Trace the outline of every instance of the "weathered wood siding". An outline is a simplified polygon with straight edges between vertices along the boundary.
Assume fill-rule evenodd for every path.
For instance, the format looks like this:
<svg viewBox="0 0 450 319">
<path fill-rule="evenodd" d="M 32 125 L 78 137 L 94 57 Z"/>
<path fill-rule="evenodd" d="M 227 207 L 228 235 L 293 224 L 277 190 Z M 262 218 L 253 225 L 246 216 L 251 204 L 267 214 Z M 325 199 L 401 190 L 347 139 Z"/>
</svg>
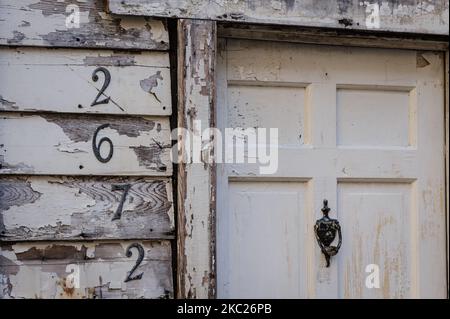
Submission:
<svg viewBox="0 0 450 319">
<path fill-rule="evenodd" d="M 60 177 L 20 176 L 0 178 L 0 206 L 1 226 L 0 233 L 3 241 L 28 240 L 110 239 L 143 238 L 174 239 L 174 229 L 171 179 L 136 178 L 82 177 Z M 121 204 L 124 197 L 121 212 L 121 218 L 113 219 Z M 114 185 L 130 185 L 125 195 L 123 189 L 119 189 Z"/>
<path fill-rule="evenodd" d="M 0 298 L 173 298 L 172 246 L 175 234 L 170 147 L 171 84 L 166 21 L 137 17 L 114 17 L 108 14 L 103 0 L 64 1 L 36 0 L 0 0 Z M 79 12 L 79 27 L 70 27 L 66 23 L 74 8 Z"/>
<path fill-rule="evenodd" d="M 10 49 L 2 48 L 0 54 L 0 109 L 11 111 L 42 111 L 80 113 L 85 113 L 157 115 L 170 115 L 171 110 L 170 77 L 168 53 L 147 51 L 133 52 L 97 50 L 42 49 L 30 48 Z M 110 80 L 107 87 L 97 99 L 99 101 L 109 98 L 109 103 L 92 105 L 105 82 L 105 74 L 100 71 L 95 72 L 99 68 L 105 68 L 109 74 Z"/>
<path fill-rule="evenodd" d="M 105 11 L 104 0 L 57 0 L 0 0 L 0 44 L 20 46 L 78 47 L 83 48 L 145 49 L 152 50 L 167 50 L 169 46 L 168 32 L 165 21 L 139 17 L 113 17 Z M 68 5 L 77 5 L 80 15 L 78 29 L 66 23 L 73 12 Z"/>
<path fill-rule="evenodd" d="M 241 22 L 265 24 L 278 24 L 302 26 L 360 30 L 370 30 L 448 35 L 449 13 L 449 2 L 445 0 L 414 1 L 410 0 L 378 0 L 372 1 L 350 0 L 326 1 L 294 0 L 185 0 L 108 0 L 110 10 L 113 14 L 144 16 L 173 17 L 195 19 L 207 19 L 221 21 Z"/>
<path fill-rule="evenodd" d="M 72 174 L 140 175 L 171 175 L 172 169 L 170 162 L 170 131 L 168 118 L 138 117 L 98 116 L 74 115 L 41 113 L 37 114 L 8 113 L 2 112 L 0 119 L 0 173 L 17 174 Z M 106 163 L 99 161 L 94 154 L 94 143 L 99 150 L 101 158 L 105 158 L 112 153 L 111 159 Z M 104 137 L 111 140 L 112 147 L 106 142 L 99 144 Z M 99 130 L 104 124 L 108 126 Z"/>
<path fill-rule="evenodd" d="M 172 288 L 171 257 L 170 243 L 166 241 L 132 241 L 110 242 L 99 241 L 95 243 L 91 242 L 37 243 L 33 244 L 23 243 L 2 245 L 2 254 L 0 258 L 0 290 L 5 298 L 152 298 L 169 298 L 173 297 Z M 124 282 L 127 274 L 136 263 L 138 254 L 136 248 L 131 248 L 129 258 L 126 252 L 128 247 L 136 243 L 143 247 L 144 255 L 143 259 L 132 275 L 143 274 L 141 279 Z"/>
</svg>

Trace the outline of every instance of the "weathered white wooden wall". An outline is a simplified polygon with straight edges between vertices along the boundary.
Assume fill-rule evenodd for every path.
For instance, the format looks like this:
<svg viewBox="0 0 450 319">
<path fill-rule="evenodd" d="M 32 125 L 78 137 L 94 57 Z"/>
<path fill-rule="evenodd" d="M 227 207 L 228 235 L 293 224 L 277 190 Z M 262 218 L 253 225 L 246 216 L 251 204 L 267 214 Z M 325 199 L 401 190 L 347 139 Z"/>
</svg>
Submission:
<svg viewBox="0 0 450 319">
<path fill-rule="evenodd" d="M 107 13 L 104 1 L 0 0 L 0 298 L 173 298 L 172 241 L 175 237 L 172 195 L 172 166 L 169 159 L 171 99 L 168 32 L 166 21 L 137 17 L 113 17 Z M 68 5 L 76 5 L 80 14 L 80 26 L 68 28 L 65 21 L 71 12 L 66 10 Z M 143 274 L 141 278 L 125 282 L 135 263 L 139 265 L 130 276 Z M 142 261 L 137 260 L 142 249 Z"/>
<path fill-rule="evenodd" d="M 104 0 L 64 0 L 60 1 L 50 0 L 0 0 L 0 43 L 7 45 L 19 45 L 96 48 L 168 50 L 169 46 L 168 34 L 163 21 L 139 17 L 133 18 L 128 17 L 124 18 L 112 16 L 106 12 Z M 71 28 L 66 25 L 66 20 L 70 12 L 66 12 L 67 8 L 71 3 L 78 6 L 80 14 L 80 28 Z"/>
<path fill-rule="evenodd" d="M 429 0 L 425 1 L 407 0 L 372 0 L 368 1 L 356 0 L 321 1 L 299 0 L 175 0 L 168 1 L 162 0 L 108 0 L 109 7 L 112 13 L 126 15 L 188 18 L 264 24 L 276 24 L 358 30 L 370 30 L 448 35 L 449 13 L 449 0 Z"/>
<path fill-rule="evenodd" d="M 143 51 L 137 53 L 128 51 L 72 49 L 44 50 L 37 48 L 18 48 L 14 50 L 0 48 L 0 70 L 2 85 L 0 89 L 0 109 L 7 111 L 42 111 L 80 113 L 90 113 L 148 115 L 170 115 L 171 111 L 170 81 L 168 56 L 165 52 Z M 92 81 L 92 74 L 98 65 L 108 69 L 111 80 L 104 93 L 110 98 L 110 103 L 91 106 L 104 80 Z M 104 76 L 100 73 L 99 77 Z"/>
</svg>

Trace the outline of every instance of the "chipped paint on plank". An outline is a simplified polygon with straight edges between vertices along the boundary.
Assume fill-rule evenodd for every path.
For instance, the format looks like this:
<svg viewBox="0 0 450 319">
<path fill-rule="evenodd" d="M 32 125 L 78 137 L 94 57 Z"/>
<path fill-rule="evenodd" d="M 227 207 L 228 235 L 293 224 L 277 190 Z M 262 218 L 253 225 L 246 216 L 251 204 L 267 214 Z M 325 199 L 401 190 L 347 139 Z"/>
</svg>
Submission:
<svg viewBox="0 0 450 319">
<path fill-rule="evenodd" d="M 171 144 L 169 118 L 145 117 L 110 117 L 78 115 L 66 115 L 46 114 L 36 115 L 13 113 L 4 113 L 1 118 L 0 133 L 1 154 L 0 159 L 0 173 L 15 174 L 32 173 L 41 174 L 82 175 L 100 174 L 109 175 L 149 175 L 170 176 L 172 172 L 172 166 L 170 160 L 170 149 L 162 146 Z M 99 131 L 97 138 L 97 145 L 103 137 L 109 138 L 113 144 L 113 155 L 107 166 L 97 160 L 93 152 L 93 138 L 97 128 L 103 124 L 109 124 L 109 126 Z M 158 151 L 145 154 L 154 156 L 149 158 L 138 157 L 133 147 L 141 147 L 141 145 Z M 103 143 L 100 147 L 100 152 L 104 158 L 109 151 L 109 143 Z"/>
<path fill-rule="evenodd" d="M 3 241 L 76 240 L 143 238 L 174 239 L 174 230 L 172 192 L 171 181 L 167 179 L 137 178 L 73 177 L 56 177 L 0 177 L 0 237 Z M 121 218 L 117 220 L 112 220 L 122 198 L 123 192 L 113 190 L 112 185 L 125 185 L 132 185 L 124 201 Z"/>
<path fill-rule="evenodd" d="M 41 114 L 40 116 L 50 123 L 53 123 L 59 126 L 70 139 L 74 142 L 86 142 L 92 139 L 92 131 L 93 133 L 100 124 L 97 122 L 86 121 L 86 117 L 82 115 L 71 115 Z M 138 137 L 143 133 L 152 131 L 155 126 L 155 122 L 141 117 L 131 118 L 124 118 L 117 122 L 115 117 L 107 116 L 102 117 L 102 122 L 109 123 L 109 128 L 116 131 L 120 135 L 134 138 Z"/>
<path fill-rule="evenodd" d="M 165 21 L 141 17 L 125 17 L 113 16 L 107 13 L 105 4 L 103 0 L 64 0 L 60 1 L 46 0 L 23 0 L 19 1 L 11 0 L 0 0 L 1 9 L 0 14 L 0 45 L 15 45 L 90 48 L 138 49 L 153 50 L 169 50 L 168 32 Z M 68 5 L 75 5 L 79 8 L 80 24 L 78 28 L 73 28 L 65 23 L 70 13 L 66 11 Z"/>
<path fill-rule="evenodd" d="M 151 146 L 150 147 L 140 145 L 142 146 L 132 146 L 130 147 L 135 153 L 138 159 L 140 166 L 148 168 L 152 168 L 155 164 L 154 160 L 156 159 L 156 169 L 163 172 L 167 171 L 167 167 L 161 160 L 161 156 L 164 148 L 170 148 L 170 145 L 163 147 L 159 145 Z"/>
<path fill-rule="evenodd" d="M 9 245 L 2 245 L 0 264 L 0 290 L 2 298 L 56 298 L 60 299 L 71 298 L 171 298 L 173 295 L 170 241 L 136 241 L 144 247 L 144 260 L 137 269 L 135 273 L 143 273 L 142 279 L 125 283 L 124 279 L 135 263 L 137 258 L 135 251 L 129 259 L 126 255 L 126 249 L 133 242 L 129 241 L 115 242 L 101 242 L 69 243 L 20 243 Z M 79 279 L 76 286 L 69 284 L 71 271 L 75 268 L 79 270 Z"/>
<path fill-rule="evenodd" d="M 78 50 L 62 49 L 28 48 L 9 49 L 0 47 L 0 81 L 2 85 L 0 89 L 0 110 L 11 111 L 27 111 L 31 112 L 44 111 L 66 113 L 126 114 L 139 115 L 170 115 L 172 110 L 171 103 L 170 70 L 168 53 L 164 52 L 152 52 L 148 51 L 138 52 L 116 52 L 108 50 Z M 93 78 L 93 72 L 99 67 L 105 68 L 110 75 L 110 82 L 102 94 L 101 99 L 109 97 L 109 103 L 92 106 L 92 103 L 103 86 L 104 80 L 104 74 L 99 73 L 97 82 Z M 143 84 L 148 84 L 147 90 L 143 91 Z"/>
<path fill-rule="evenodd" d="M 0 109 L 7 109 L 16 110 L 19 108 L 17 107 L 15 102 L 4 99 L 0 94 L 0 103 L 1 107 Z"/>
<path fill-rule="evenodd" d="M 161 71 L 157 71 L 154 75 L 152 75 L 149 77 L 140 81 L 140 86 L 142 90 L 153 95 L 157 101 L 160 101 L 155 91 L 155 87 L 156 89 L 159 85 L 158 80 L 161 81 L 163 80 L 163 76 L 161 75 Z"/>
<path fill-rule="evenodd" d="M 136 61 L 134 56 L 132 55 L 126 55 L 120 56 L 116 55 L 112 55 L 110 56 L 87 56 L 87 57 L 83 59 L 85 65 L 92 66 L 96 66 L 100 65 L 105 66 L 131 66 L 136 65 Z"/>
<path fill-rule="evenodd" d="M 191 19 L 207 19 L 221 21 L 288 25 L 359 30 L 369 30 L 449 35 L 449 3 L 445 0 L 411 1 L 407 0 L 379 0 L 375 1 L 347 0 L 314 2 L 303 0 L 249 0 L 245 1 L 227 0 L 218 1 L 214 0 L 184 0 L 164 1 L 130 0 L 108 0 L 109 7 L 112 13 L 124 15 L 168 17 L 173 17 Z"/>
</svg>

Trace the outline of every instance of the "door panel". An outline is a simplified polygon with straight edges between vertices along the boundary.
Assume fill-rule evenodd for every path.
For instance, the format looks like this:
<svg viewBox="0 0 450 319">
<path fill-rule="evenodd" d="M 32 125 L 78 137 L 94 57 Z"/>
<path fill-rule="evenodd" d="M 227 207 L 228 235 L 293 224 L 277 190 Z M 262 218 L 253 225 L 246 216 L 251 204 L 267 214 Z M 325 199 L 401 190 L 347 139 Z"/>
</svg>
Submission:
<svg viewBox="0 0 450 319">
<path fill-rule="evenodd" d="M 446 254 L 444 144 L 444 80 L 443 57 L 441 53 L 386 49 L 352 48 L 230 39 L 223 39 L 219 44 L 218 79 L 218 128 L 278 127 L 278 170 L 272 175 L 261 175 L 259 162 L 250 161 L 217 165 L 217 257 L 218 295 L 224 297 L 361 298 L 442 298 L 446 296 Z M 328 267 L 314 237 L 313 227 L 316 219 L 321 218 L 322 199 L 327 199 L 331 209 L 330 217 L 340 220 L 343 233 L 342 249 Z M 379 288 L 366 285 L 367 278 L 374 274 L 372 264 L 379 268 Z M 297 274 L 287 270 L 288 264 L 296 268 Z M 282 225 L 302 225 L 294 228 Z"/>
<path fill-rule="evenodd" d="M 337 144 L 345 146 L 381 147 L 392 146 L 404 147 L 410 145 L 410 135 L 416 132 L 411 132 L 410 125 L 415 110 L 410 105 L 410 96 L 408 88 L 401 90 L 392 90 L 391 88 L 379 89 L 346 89 L 342 88 L 337 90 Z"/>
<path fill-rule="evenodd" d="M 416 211 L 412 204 L 412 194 L 415 186 L 410 183 L 390 183 L 344 182 L 338 184 L 339 219 L 344 228 L 343 239 L 344 244 L 338 259 L 339 297 L 352 298 L 404 298 L 413 296 L 417 280 L 412 275 L 412 269 L 416 269 L 417 261 L 414 257 L 416 249 L 414 236 L 417 232 Z M 374 263 L 379 267 L 380 281 L 380 289 L 367 288 L 365 282 L 368 274 L 365 267 Z M 373 273 L 373 269 L 369 266 L 368 270 Z"/>
<path fill-rule="evenodd" d="M 279 142 L 288 145 L 301 145 L 305 143 L 305 128 L 307 112 L 305 109 L 305 91 L 304 87 L 273 86 L 269 84 L 266 86 L 258 86 L 254 85 L 250 82 L 243 82 L 238 85 L 231 84 L 228 91 L 229 97 L 229 102 L 231 106 L 228 110 L 228 122 L 231 127 L 235 128 L 239 127 L 244 128 L 268 128 L 275 127 L 284 129 L 279 131 Z M 280 109 L 280 112 L 274 112 L 274 108 Z"/>
<path fill-rule="evenodd" d="M 306 242 L 305 233 L 306 188 L 304 183 L 260 182 L 241 181 L 229 183 L 230 200 L 230 207 L 227 221 L 223 220 L 225 227 L 225 237 L 230 239 L 228 251 L 228 267 L 220 270 L 228 273 L 224 294 L 220 297 L 259 298 L 271 298 L 306 297 L 306 282 L 304 274 L 306 270 L 306 254 L 301 243 Z M 258 219 L 258 223 L 253 222 Z"/>
</svg>

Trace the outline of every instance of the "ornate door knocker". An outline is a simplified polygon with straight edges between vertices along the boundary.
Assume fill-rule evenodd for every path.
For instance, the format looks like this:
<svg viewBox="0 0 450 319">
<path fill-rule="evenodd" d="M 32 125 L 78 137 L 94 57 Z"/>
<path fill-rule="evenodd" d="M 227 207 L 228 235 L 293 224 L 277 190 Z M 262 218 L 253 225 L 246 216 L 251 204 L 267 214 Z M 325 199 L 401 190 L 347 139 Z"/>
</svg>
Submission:
<svg viewBox="0 0 450 319">
<path fill-rule="evenodd" d="M 328 201 L 324 198 L 322 212 L 324 216 L 316 221 L 314 228 L 316 238 L 322 252 L 325 256 L 326 260 L 326 267 L 329 267 L 330 263 L 330 258 L 338 253 L 342 242 L 342 237 L 341 228 L 337 219 L 333 219 L 328 216 L 330 209 L 328 206 Z M 338 246 L 331 246 L 336 236 L 336 231 L 338 234 Z"/>
</svg>

